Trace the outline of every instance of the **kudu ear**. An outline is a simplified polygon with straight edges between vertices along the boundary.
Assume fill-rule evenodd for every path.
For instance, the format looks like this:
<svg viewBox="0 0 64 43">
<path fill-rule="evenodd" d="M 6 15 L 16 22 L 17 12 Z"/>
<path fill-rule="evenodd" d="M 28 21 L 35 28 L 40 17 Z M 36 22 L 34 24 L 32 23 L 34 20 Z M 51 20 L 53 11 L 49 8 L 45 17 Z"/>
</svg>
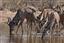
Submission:
<svg viewBox="0 0 64 43">
<path fill-rule="evenodd" d="M 7 24 L 9 24 L 11 20 L 11 18 L 9 16 L 8 19 Z"/>
</svg>

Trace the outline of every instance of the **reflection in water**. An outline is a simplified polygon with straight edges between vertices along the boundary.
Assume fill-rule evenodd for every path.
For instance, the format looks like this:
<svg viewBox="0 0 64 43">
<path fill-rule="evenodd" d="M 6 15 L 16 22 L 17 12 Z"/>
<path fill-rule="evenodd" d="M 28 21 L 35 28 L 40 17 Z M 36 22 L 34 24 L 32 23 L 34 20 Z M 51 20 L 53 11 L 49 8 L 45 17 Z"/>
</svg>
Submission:
<svg viewBox="0 0 64 43">
<path fill-rule="evenodd" d="M 12 38 L 11 42 L 9 42 L 9 28 L 7 24 L 3 23 L 1 24 L 0 25 L 0 43 L 32 43 L 30 42 L 34 43 L 38 43 L 41 42 L 41 38 L 39 37 L 40 36 L 36 37 L 36 33 L 32 33 L 29 31 L 31 29 L 28 29 L 28 31 L 27 33 L 27 29 L 25 25 L 23 26 L 25 26 L 23 30 L 24 30 L 23 35 L 21 33 L 21 27 L 19 30 L 18 35 L 14 35 Z M 28 35 L 26 34 L 28 33 Z M 31 34 L 30 36 L 30 32 Z"/>
<path fill-rule="evenodd" d="M 13 36 L 11 41 L 9 42 L 9 36 L 1 35 L 0 38 L 0 43 L 37 43 L 41 43 L 41 38 L 38 36 L 34 34 L 32 34 L 32 36 L 25 34 L 21 35 L 17 35 Z"/>
<path fill-rule="evenodd" d="M 1 35 L 0 38 L 0 43 L 15 43 L 16 41 L 15 42 L 13 41 L 17 39 L 13 39 L 13 36 L 11 42 L 9 36 Z"/>
</svg>

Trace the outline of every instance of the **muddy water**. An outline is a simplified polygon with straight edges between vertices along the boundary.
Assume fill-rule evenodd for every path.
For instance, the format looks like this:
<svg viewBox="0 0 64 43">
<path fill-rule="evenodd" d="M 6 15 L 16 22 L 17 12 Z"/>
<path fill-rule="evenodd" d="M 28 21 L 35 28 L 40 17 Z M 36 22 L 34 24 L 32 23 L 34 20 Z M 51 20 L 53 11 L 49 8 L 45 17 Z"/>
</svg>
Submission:
<svg viewBox="0 0 64 43">
<path fill-rule="evenodd" d="M 1 23 L 0 24 L 0 43 L 8 43 L 9 36 L 8 38 L 9 34 L 9 32 L 8 29 L 9 31 L 7 24 Z"/>
<path fill-rule="evenodd" d="M 40 35 L 35 33 L 36 32 L 29 33 L 28 36 L 26 32 L 23 33 L 23 36 L 20 32 L 22 31 L 19 31 L 19 34 L 18 35 L 14 35 L 12 38 L 11 42 L 9 42 L 9 38 L 10 40 L 9 35 L 9 28 L 7 24 L 5 23 L 1 23 L 0 26 L 0 43 L 42 43 L 41 37 L 41 33 Z M 24 32 L 26 30 L 25 28 Z"/>
<path fill-rule="evenodd" d="M 7 24 L 6 23 L 2 23 L 1 25 L 0 23 L 0 43 L 64 43 L 64 37 L 57 36 L 53 36 L 52 34 L 52 37 L 50 36 L 49 35 L 44 37 L 44 39 L 41 38 L 42 33 L 41 35 L 41 33 L 37 33 L 34 31 L 28 31 L 28 32 L 25 30 L 31 30 L 24 27 L 25 28 L 23 34 L 23 36 L 20 28 L 19 31 L 17 35 L 16 34 L 13 36 L 11 41 L 8 39 L 10 39 L 9 36 L 9 28 Z"/>
</svg>

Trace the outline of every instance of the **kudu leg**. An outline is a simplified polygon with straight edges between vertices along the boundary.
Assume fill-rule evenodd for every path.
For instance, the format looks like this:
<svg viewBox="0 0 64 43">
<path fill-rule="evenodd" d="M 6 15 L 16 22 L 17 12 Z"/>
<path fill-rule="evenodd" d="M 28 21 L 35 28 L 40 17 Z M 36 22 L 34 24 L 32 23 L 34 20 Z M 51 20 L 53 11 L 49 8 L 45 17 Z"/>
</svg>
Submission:
<svg viewBox="0 0 64 43">
<path fill-rule="evenodd" d="M 44 28 L 42 34 L 42 40 L 43 38 L 44 37 L 46 32 L 49 30 L 50 30 L 51 23 L 52 22 L 48 21 L 46 26 Z"/>
</svg>

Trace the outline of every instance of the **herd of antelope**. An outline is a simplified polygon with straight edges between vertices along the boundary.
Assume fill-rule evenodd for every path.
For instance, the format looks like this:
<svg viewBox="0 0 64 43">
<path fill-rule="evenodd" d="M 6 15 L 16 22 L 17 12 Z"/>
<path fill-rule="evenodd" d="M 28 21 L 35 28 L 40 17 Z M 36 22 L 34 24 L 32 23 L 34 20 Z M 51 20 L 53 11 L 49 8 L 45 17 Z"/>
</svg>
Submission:
<svg viewBox="0 0 64 43">
<path fill-rule="evenodd" d="M 40 9 L 33 7 L 35 6 L 27 6 L 25 7 L 20 9 L 20 8 L 17 10 L 15 16 L 14 15 L 13 19 L 8 18 L 10 19 L 8 19 L 8 23 L 10 30 L 10 37 L 11 39 L 11 35 L 14 33 L 12 33 L 14 30 L 15 26 L 18 26 L 17 31 L 15 32 L 17 32 L 19 27 L 21 26 L 22 28 L 22 23 L 25 22 L 27 22 L 28 26 L 32 27 L 32 23 L 34 23 L 34 25 L 38 24 L 39 25 L 35 27 L 39 27 L 37 29 L 38 31 L 36 32 L 41 32 L 42 34 L 42 38 L 43 38 L 48 30 L 52 31 L 51 32 L 55 29 L 58 29 L 56 30 L 60 29 L 60 25 L 61 23 L 64 27 L 64 16 L 63 12 L 64 14 L 63 10 L 61 13 L 61 7 L 57 6 L 51 8 L 49 7 L 43 8 L 43 10 L 38 10 Z M 63 7 L 63 6 L 62 5 L 62 7 Z"/>
</svg>

